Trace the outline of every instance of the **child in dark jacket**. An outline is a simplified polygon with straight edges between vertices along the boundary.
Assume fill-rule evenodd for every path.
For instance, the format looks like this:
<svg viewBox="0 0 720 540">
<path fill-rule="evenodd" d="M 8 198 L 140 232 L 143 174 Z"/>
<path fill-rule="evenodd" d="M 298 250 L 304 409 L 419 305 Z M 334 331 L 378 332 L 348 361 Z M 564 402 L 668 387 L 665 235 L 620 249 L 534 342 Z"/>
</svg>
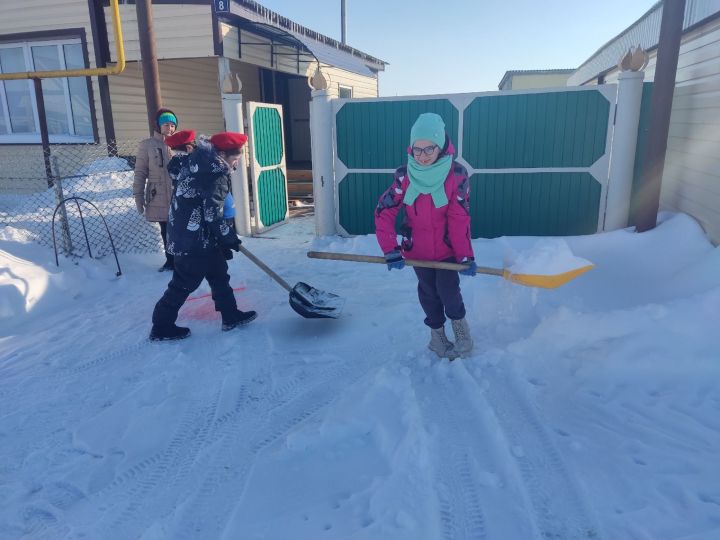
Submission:
<svg viewBox="0 0 720 540">
<path fill-rule="evenodd" d="M 461 274 L 473 276 L 476 270 L 470 234 L 469 181 L 466 169 L 453 160 L 454 148 L 446 133 L 443 119 L 433 112 L 419 115 L 411 130 L 408 164 L 397 169 L 392 184 L 381 196 L 375 214 L 376 236 L 390 270 L 404 268 L 404 258 L 429 261 L 460 262 L 468 266 Z M 414 267 L 418 282 L 418 297 L 425 316 L 424 322 L 431 330 L 431 338 L 428 347 L 439 356 L 452 359 L 469 354 L 473 346 L 460 287 L 458 272 L 450 270 Z M 403 239 L 399 246 L 395 228 L 396 216 L 403 211 L 401 231 Z M 444 329 L 446 317 L 450 319 L 456 342 L 449 341 Z"/>
<path fill-rule="evenodd" d="M 173 157 L 168 165 L 168 170 L 174 185 L 169 214 L 168 231 L 168 249 L 175 257 L 173 276 L 163 296 L 156 304 L 152 318 L 151 340 L 163 340 L 182 339 L 189 336 L 191 330 L 175 325 L 179 310 L 189 295 L 206 279 L 210 286 L 216 310 L 222 314 L 222 330 L 225 331 L 250 322 L 256 318 L 256 311 L 245 312 L 238 310 L 233 291 L 229 284 L 228 266 L 223 252 L 227 249 L 238 250 L 242 241 L 229 226 L 223 212 L 226 198 L 230 190 L 230 172 L 240 158 L 242 145 L 248 140 L 245 135 L 237 133 L 222 133 L 212 136 L 209 141 L 201 140 L 193 153 Z"/>
</svg>

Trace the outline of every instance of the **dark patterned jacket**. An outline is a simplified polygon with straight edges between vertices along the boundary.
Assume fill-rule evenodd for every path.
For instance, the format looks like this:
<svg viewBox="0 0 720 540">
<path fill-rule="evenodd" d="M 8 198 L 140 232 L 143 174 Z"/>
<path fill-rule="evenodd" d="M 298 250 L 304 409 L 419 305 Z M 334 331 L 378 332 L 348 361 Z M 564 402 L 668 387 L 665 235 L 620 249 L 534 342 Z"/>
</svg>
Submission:
<svg viewBox="0 0 720 540">
<path fill-rule="evenodd" d="M 173 156 L 168 165 L 168 171 L 173 184 L 173 191 L 169 210 L 167 236 L 168 242 L 167 251 L 174 255 L 198 255 L 217 248 L 230 248 L 238 246 L 238 238 L 228 225 L 223 215 L 223 208 L 226 197 L 230 190 L 230 168 L 217 154 L 211 145 L 205 141 L 200 141 L 196 149 L 190 154 Z"/>
</svg>

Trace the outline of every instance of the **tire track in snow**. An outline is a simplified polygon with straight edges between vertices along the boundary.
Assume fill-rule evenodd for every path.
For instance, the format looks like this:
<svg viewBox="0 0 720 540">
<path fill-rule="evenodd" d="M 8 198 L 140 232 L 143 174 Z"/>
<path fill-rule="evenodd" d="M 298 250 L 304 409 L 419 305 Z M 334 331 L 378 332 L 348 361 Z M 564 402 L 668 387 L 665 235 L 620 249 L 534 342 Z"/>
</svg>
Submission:
<svg viewBox="0 0 720 540">
<path fill-rule="evenodd" d="M 433 425 L 436 429 L 436 448 L 432 455 L 439 456 L 435 465 L 434 478 L 439 504 L 439 518 L 443 538 L 449 540 L 471 539 L 476 540 L 487 538 L 485 513 L 481 502 L 482 496 L 478 487 L 483 483 L 478 476 L 482 465 L 477 460 L 492 454 L 482 430 L 468 430 L 468 425 L 477 424 L 475 406 L 465 393 L 459 392 L 456 386 L 450 384 L 451 380 L 447 371 L 440 377 L 434 377 L 437 364 L 432 364 L 430 370 L 419 368 L 415 360 L 406 362 L 420 409 L 425 419 L 424 425 Z"/>
<path fill-rule="evenodd" d="M 204 468 L 205 474 L 198 491 L 185 501 L 178 521 L 174 527 L 174 538 L 220 538 L 242 502 L 244 490 L 258 455 L 270 446 L 280 440 L 295 428 L 327 407 L 347 388 L 378 367 L 382 362 L 378 360 L 365 363 L 347 361 L 341 364 L 333 362 L 320 373 L 306 373 L 305 377 L 288 386 L 290 391 L 273 392 L 259 409 L 265 409 L 265 415 L 259 415 L 250 434 L 246 429 L 247 425 L 238 424 L 223 437 L 221 448 L 212 457 L 211 463 Z M 314 382 L 311 386 L 299 384 L 305 380 Z"/>
<path fill-rule="evenodd" d="M 523 480 L 527 496 L 535 517 L 535 526 L 539 537 L 543 539 L 565 540 L 570 539 L 600 539 L 599 533 L 574 481 L 539 417 L 530 404 L 525 394 L 520 390 L 505 366 L 487 366 L 479 376 L 463 362 L 464 371 L 482 390 L 485 398 L 492 409 L 507 440 Z"/>
<path fill-rule="evenodd" d="M 255 390 L 266 383 L 254 376 L 255 385 L 240 387 L 233 409 L 218 416 L 215 406 L 202 416 L 202 422 L 192 418 L 183 423 L 185 427 L 179 431 L 185 435 L 176 436 L 167 448 L 123 473 L 99 495 L 99 501 L 92 501 L 96 506 L 104 500 L 118 508 L 102 517 L 101 522 L 93 533 L 101 535 L 122 531 L 127 537 L 137 536 L 149 524 L 173 513 L 188 500 L 194 501 L 188 511 L 192 516 L 218 514 L 218 522 L 228 517 L 230 509 L 220 510 L 238 499 L 225 500 L 229 482 L 234 492 L 242 489 L 254 458 L 264 446 L 327 405 L 332 399 L 321 399 L 328 388 L 343 388 L 347 380 L 344 376 L 350 370 L 333 363 L 324 366 L 320 372 L 302 371 L 266 395 L 257 397 Z M 275 430 L 278 414 L 287 417 L 284 409 L 289 408 L 294 411 L 302 408 L 283 424 L 283 430 L 269 432 L 268 421 Z M 212 497 L 223 487 L 222 502 Z M 313 381 L 313 386 L 308 390 L 307 381 Z M 196 524 L 200 529 L 208 525 Z"/>
</svg>

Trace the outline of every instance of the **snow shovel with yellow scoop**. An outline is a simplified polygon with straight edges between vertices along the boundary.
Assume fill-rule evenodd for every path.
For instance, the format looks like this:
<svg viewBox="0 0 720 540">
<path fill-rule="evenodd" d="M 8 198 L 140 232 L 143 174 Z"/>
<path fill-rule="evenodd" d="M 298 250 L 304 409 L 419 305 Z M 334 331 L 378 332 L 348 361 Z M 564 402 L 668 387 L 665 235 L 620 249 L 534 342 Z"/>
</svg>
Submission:
<svg viewBox="0 0 720 540">
<path fill-rule="evenodd" d="M 513 273 L 507 269 L 478 266 L 476 270 L 477 274 L 495 275 L 517 284 L 530 287 L 546 288 L 550 289 L 559 287 L 591 269 L 595 266 L 591 264 L 561 273 L 544 275 L 540 274 L 527 274 Z M 309 258 L 386 264 L 385 258 L 380 256 L 359 255 L 340 253 L 311 251 L 306 254 Z M 405 259 L 405 264 L 410 266 L 461 271 L 468 267 L 462 264 L 446 262 Z"/>
</svg>

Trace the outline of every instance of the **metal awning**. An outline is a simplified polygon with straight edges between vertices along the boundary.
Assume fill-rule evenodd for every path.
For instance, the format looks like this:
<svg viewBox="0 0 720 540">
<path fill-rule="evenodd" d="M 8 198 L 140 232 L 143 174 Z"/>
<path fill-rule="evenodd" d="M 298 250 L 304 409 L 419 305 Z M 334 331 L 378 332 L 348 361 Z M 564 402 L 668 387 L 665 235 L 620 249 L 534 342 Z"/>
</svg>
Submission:
<svg viewBox="0 0 720 540">
<path fill-rule="evenodd" d="M 295 34 L 291 34 L 311 52 L 320 63 L 332 66 L 354 73 L 365 76 L 374 77 L 375 73 L 364 63 L 358 58 L 328 45 L 321 43 L 306 36 Z"/>
<path fill-rule="evenodd" d="M 266 38 L 279 45 L 297 48 L 302 56 L 310 56 L 321 64 L 339 68 L 350 72 L 369 77 L 376 77 L 376 71 L 372 70 L 362 59 L 352 54 L 304 35 L 279 28 L 263 22 L 249 20 L 235 14 L 222 14 L 219 19 L 236 27 L 240 30 Z M 306 57 L 303 61 L 309 61 Z"/>
</svg>

